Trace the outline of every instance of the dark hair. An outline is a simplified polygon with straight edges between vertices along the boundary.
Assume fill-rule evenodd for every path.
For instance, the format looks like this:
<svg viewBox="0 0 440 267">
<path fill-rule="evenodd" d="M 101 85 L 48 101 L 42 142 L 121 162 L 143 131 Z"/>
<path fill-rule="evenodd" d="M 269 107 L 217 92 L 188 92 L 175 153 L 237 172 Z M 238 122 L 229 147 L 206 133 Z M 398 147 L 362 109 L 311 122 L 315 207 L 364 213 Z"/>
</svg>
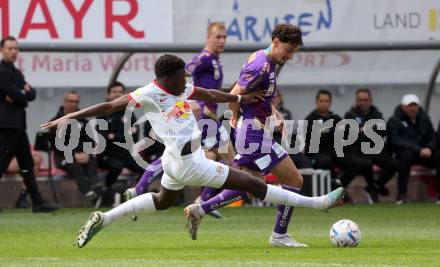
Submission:
<svg viewBox="0 0 440 267">
<path fill-rule="evenodd" d="M 332 98 L 332 93 L 329 91 L 325 89 L 320 89 L 322 90 L 319 90 L 317 94 L 316 95 L 315 101 L 316 99 L 317 101 L 320 95 L 325 95 L 329 96 L 331 102 Z"/>
<path fill-rule="evenodd" d="M 112 88 L 120 86 L 122 87 L 124 92 L 126 91 L 126 89 L 123 83 L 122 83 L 118 81 L 115 81 L 111 83 L 107 88 L 107 94 L 109 94 L 110 93 Z"/>
<path fill-rule="evenodd" d="M 178 71 L 180 70 L 184 70 L 185 66 L 185 62 L 180 58 L 174 55 L 170 54 L 165 54 L 158 58 L 158 59 L 155 64 L 155 74 L 157 78 L 159 78 L 170 75 L 174 74 Z"/>
<path fill-rule="evenodd" d="M 370 99 L 372 98 L 372 94 L 370 89 L 366 88 L 360 88 L 356 90 L 356 96 L 360 93 L 367 93 Z"/>
<path fill-rule="evenodd" d="M 276 38 L 278 38 L 281 42 L 285 43 L 289 43 L 293 45 L 303 46 L 301 45 L 303 45 L 302 34 L 302 33 L 299 27 L 291 24 L 283 23 L 281 24 L 277 24 L 272 32 L 272 41 Z"/>
<path fill-rule="evenodd" d="M 3 48 L 5 44 L 6 41 L 17 41 L 17 39 L 15 37 L 11 36 L 7 36 L 3 38 L 2 38 L 0 42 L 0 47 Z"/>
</svg>

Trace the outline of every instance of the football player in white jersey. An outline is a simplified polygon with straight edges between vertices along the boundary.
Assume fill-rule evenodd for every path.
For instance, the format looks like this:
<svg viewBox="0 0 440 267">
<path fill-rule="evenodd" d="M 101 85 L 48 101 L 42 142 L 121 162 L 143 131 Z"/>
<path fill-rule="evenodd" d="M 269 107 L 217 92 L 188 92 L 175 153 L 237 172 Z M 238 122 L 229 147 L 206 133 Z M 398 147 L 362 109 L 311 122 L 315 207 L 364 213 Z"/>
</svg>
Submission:
<svg viewBox="0 0 440 267">
<path fill-rule="evenodd" d="M 197 88 L 186 83 L 185 76 L 185 62 L 177 56 L 166 54 L 158 59 L 155 65 L 156 80 L 151 83 L 113 101 L 95 105 L 42 125 L 43 129 L 55 128 L 60 125 L 65 125 L 69 119 L 77 119 L 87 117 L 107 115 L 125 109 L 129 104 L 144 109 L 152 127 L 165 144 L 166 148 L 162 158 L 164 171 L 160 193 L 146 193 L 138 196 L 118 206 L 107 212 L 93 212 L 77 236 L 77 247 L 84 247 L 96 233 L 117 219 L 125 215 L 142 212 L 153 212 L 166 209 L 173 205 L 180 194 L 180 190 L 186 185 L 233 189 L 244 191 L 270 203 L 306 207 L 324 210 L 330 209 L 341 203 L 343 196 L 344 188 L 339 188 L 322 197 L 306 197 L 283 189 L 276 186 L 267 185 L 261 180 L 244 171 L 207 159 L 200 146 L 200 132 L 193 114 L 187 103 L 188 99 L 208 101 L 220 103 L 231 102 L 255 103 L 261 100 L 262 96 L 260 92 L 240 96 L 224 93 L 220 91 Z M 187 227 L 193 239 L 197 239 L 197 230 L 204 213 L 199 204 L 193 204 L 183 210 L 188 220 Z"/>
</svg>

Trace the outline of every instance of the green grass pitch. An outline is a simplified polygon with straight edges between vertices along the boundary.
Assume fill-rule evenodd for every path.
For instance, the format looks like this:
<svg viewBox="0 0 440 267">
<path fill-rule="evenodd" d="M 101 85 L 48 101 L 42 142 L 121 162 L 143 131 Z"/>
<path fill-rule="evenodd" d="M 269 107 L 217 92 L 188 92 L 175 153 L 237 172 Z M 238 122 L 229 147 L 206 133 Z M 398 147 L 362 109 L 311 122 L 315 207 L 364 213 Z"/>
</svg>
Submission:
<svg viewBox="0 0 440 267">
<path fill-rule="evenodd" d="M 289 231 L 296 239 L 308 244 L 310 248 L 273 248 L 269 246 L 268 239 L 272 229 L 276 210 L 272 208 L 227 208 L 222 210 L 224 219 L 205 218 L 199 230 L 199 240 L 191 241 L 184 227 L 183 207 L 178 207 L 152 215 L 141 214 L 136 223 L 125 217 L 112 224 L 99 233 L 87 246 L 81 249 L 75 247 L 74 243 L 77 231 L 88 217 L 90 210 L 84 209 L 63 209 L 53 214 L 33 214 L 29 211 L 7 210 L 0 214 L 0 266 L 76 266 L 80 265 L 91 266 L 261 266 L 440 266 L 440 206 L 432 204 L 411 204 L 398 206 L 393 204 L 380 204 L 378 205 L 349 205 L 335 209 L 328 213 L 301 208 L 297 208 Z M 331 246 L 328 235 L 331 224 L 342 218 L 350 219 L 359 224 L 362 234 L 362 241 L 358 248 L 335 248 Z"/>
</svg>

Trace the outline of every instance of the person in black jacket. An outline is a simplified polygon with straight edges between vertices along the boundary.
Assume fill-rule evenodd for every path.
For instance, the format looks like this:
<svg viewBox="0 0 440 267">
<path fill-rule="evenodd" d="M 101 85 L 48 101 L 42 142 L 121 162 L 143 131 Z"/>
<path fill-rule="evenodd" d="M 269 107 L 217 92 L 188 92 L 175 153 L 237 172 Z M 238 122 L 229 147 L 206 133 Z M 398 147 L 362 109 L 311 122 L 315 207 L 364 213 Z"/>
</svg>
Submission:
<svg viewBox="0 0 440 267">
<path fill-rule="evenodd" d="M 314 169 L 319 169 L 330 170 L 332 173 L 332 178 L 335 179 L 336 175 L 334 168 L 336 166 L 342 169 L 343 173 L 340 181 L 344 187 L 348 186 L 349 184 L 356 175 L 362 175 L 367 179 L 368 184 L 372 184 L 372 164 L 355 155 L 348 157 L 338 157 L 335 150 L 334 135 L 337 123 L 341 121 L 341 117 L 330 110 L 332 98 L 331 92 L 327 90 L 320 90 L 317 94 L 315 99 L 316 109 L 311 112 L 305 119 L 307 120 L 306 146 L 307 156 L 312 159 Z M 320 120 L 323 123 L 329 120 L 333 120 L 333 126 L 327 129 L 322 130 L 321 133 L 318 153 L 311 153 L 311 137 L 313 129 L 313 124 Z M 338 180 L 333 180 L 334 186 L 338 186 Z"/>
<path fill-rule="evenodd" d="M 440 165 L 439 158 L 436 154 L 436 138 L 432 123 L 428 115 L 424 112 L 420 106 L 418 97 L 413 94 L 409 94 L 402 97 L 401 105 L 397 106 L 392 117 L 388 120 L 389 137 L 392 148 L 400 165 L 398 179 L 398 189 L 397 204 L 406 203 L 407 186 L 410 173 L 411 165 L 415 164 L 419 164 L 430 167 L 437 167 L 437 180 L 440 175 L 439 169 Z"/>
<path fill-rule="evenodd" d="M 106 146 L 104 152 L 98 155 L 98 163 L 100 167 L 108 170 L 105 180 L 105 187 L 104 192 L 111 192 L 111 187 L 116 181 L 118 177 L 124 168 L 127 168 L 139 175 L 143 173 L 144 170 L 136 163 L 129 151 L 113 143 L 118 142 L 125 143 L 124 123 L 128 123 L 129 118 L 124 115 L 125 111 L 123 110 L 104 117 L 98 117 L 98 119 L 105 119 L 108 123 L 108 130 L 100 131 L 106 140 Z M 107 101 L 115 100 L 125 94 L 125 88 L 123 84 L 119 82 L 113 82 L 107 89 Z M 136 115 L 132 114 L 130 126 L 128 134 L 132 136 L 134 142 L 137 142 L 139 138 L 139 126 L 132 126 L 137 122 Z M 109 193 L 104 195 L 108 196 L 104 201 L 103 199 L 104 206 L 110 204 L 112 198 Z"/>
<path fill-rule="evenodd" d="M 335 126 L 342 118 L 330 110 L 332 98 L 331 92 L 327 90 L 319 90 L 316 96 L 315 101 L 316 109 L 311 112 L 305 119 L 307 122 L 307 130 L 305 144 L 305 151 L 307 151 L 307 156 L 312 159 L 313 167 L 316 169 L 332 170 L 333 165 L 335 165 L 337 161 L 341 161 L 336 156 L 334 145 L 334 138 Z M 333 127 L 321 131 L 320 141 L 318 153 L 311 153 L 310 149 L 311 145 L 311 138 L 314 121 L 320 121 L 323 123 L 329 120 L 333 120 Z"/>
<path fill-rule="evenodd" d="M 83 142 L 91 142 L 92 140 L 86 133 L 85 128 L 88 121 L 84 119 L 79 119 L 77 128 L 80 128 L 80 132 L 79 141 L 77 147 L 73 149 L 73 162 L 69 163 L 65 157 L 64 152 L 55 147 L 54 146 L 55 162 L 56 167 L 62 169 L 67 173 L 69 177 L 74 178 L 80 191 L 85 197 L 89 204 L 93 204 L 97 201 L 102 190 L 102 185 L 99 183 L 97 175 L 97 161 L 95 156 L 87 154 L 83 150 Z M 71 90 L 66 93 L 64 97 L 63 104 L 59 109 L 56 115 L 52 120 L 57 119 L 65 115 L 79 110 L 80 96 L 77 91 Z M 65 134 L 64 145 L 67 146 L 70 139 L 71 130 L 71 126 L 68 124 Z"/>
<path fill-rule="evenodd" d="M 0 64 L 0 178 L 7 169 L 12 158 L 16 156 L 20 169 L 20 173 L 31 197 L 34 212 L 51 212 L 59 208 L 46 204 L 41 197 L 35 178 L 34 170 L 34 164 L 26 131 L 26 113 L 25 109 L 28 105 L 28 101 L 33 101 L 36 96 L 36 92 L 26 81 L 21 71 L 15 68 L 14 63 L 18 55 L 18 45 L 16 40 L 13 36 L 9 36 L 2 39 L 0 45 L 3 58 Z"/>
<path fill-rule="evenodd" d="M 361 158 L 366 162 L 370 162 L 371 166 L 376 163 L 381 169 L 381 174 L 378 180 L 373 183 L 365 189 L 367 196 L 373 203 L 378 201 L 377 193 L 387 196 L 389 192 L 385 187 L 385 185 L 395 174 L 399 167 L 397 160 L 390 155 L 387 149 L 383 149 L 379 154 L 364 154 L 361 149 L 361 143 L 371 143 L 371 147 L 374 146 L 372 140 L 365 135 L 364 130 L 364 126 L 367 121 L 375 119 L 378 120 L 383 120 L 383 115 L 373 104 L 372 94 L 370 90 L 366 88 L 361 88 L 356 91 L 356 104 L 348 111 L 347 111 L 344 117 L 346 119 L 355 119 L 359 124 L 359 133 L 355 143 L 346 148 L 346 157 L 349 158 L 355 155 Z M 374 125 L 373 130 L 384 139 L 387 134 L 387 130 L 379 130 Z M 372 178 L 367 178 L 367 180 L 372 180 Z"/>
</svg>

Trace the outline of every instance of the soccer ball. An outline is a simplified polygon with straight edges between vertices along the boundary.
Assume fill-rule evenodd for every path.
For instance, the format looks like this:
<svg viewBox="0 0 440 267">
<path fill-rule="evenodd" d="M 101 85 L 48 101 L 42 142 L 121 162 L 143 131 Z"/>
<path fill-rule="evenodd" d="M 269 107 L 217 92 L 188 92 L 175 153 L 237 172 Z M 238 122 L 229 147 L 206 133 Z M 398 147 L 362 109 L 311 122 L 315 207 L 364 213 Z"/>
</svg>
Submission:
<svg viewBox="0 0 440 267">
<path fill-rule="evenodd" d="M 357 224 L 350 220 L 344 219 L 333 224 L 330 230 L 329 237 L 334 247 L 355 247 L 359 245 L 361 238 L 361 233 L 359 228 Z"/>
</svg>

